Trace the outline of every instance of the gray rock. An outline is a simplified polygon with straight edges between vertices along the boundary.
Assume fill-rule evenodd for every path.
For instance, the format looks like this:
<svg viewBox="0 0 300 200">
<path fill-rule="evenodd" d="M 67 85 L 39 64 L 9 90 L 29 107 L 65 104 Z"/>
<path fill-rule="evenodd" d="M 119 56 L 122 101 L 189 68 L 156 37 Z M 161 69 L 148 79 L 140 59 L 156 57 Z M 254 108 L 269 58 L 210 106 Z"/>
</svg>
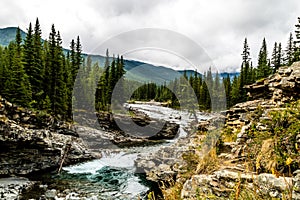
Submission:
<svg viewBox="0 0 300 200">
<path fill-rule="evenodd" d="M 49 199 L 55 199 L 56 195 L 57 195 L 57 191 L 54 189 L 50 190 L 47 190 L 45 193 L 45 197 Z"/>
<path fill-rule="evenodd" d="M 22 193 L 23 193 L 31 189 L 35 183 L 36 182 L 30 181 L 26 178 L 18 177 L 10 177 L 8 178 L 1 178 L 0 181 L 0 197 L 1 199 L 10 200 L 20 199 L 22 197 Z"/>
</svg>

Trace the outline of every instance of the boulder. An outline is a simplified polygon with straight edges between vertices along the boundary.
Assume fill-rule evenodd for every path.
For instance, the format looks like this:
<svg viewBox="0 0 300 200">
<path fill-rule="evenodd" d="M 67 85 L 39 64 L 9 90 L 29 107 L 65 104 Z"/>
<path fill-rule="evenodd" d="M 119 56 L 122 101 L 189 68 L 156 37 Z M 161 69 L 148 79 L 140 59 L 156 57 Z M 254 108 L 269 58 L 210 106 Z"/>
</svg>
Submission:
<svg viewBox="0 0 300 200">
<path fill-rule="evenodd" d="M 9 200 L 22 199 L 22 194 L 28 191 L 34 186 L 35 182 L 31 181 L 30 182 L 27 178 L 19 177 L 10 177 L 8 178 L 1 178 L 0 181 L 0 198 L 2 199 Z"/>
</svg>

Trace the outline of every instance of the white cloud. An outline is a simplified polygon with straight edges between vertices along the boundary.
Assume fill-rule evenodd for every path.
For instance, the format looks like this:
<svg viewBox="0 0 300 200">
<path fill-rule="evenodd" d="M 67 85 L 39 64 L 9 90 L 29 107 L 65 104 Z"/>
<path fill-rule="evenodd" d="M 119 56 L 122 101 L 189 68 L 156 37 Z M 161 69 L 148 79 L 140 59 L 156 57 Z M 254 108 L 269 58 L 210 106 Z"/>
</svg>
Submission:
<svg viewBox="0 0 300 200">
<path fill-rule="evenodd" d="M 51 24 L 54 23 L 56 27 L 60 31 L 64 41 L 64 46 L 68 47 L 71 39 L 80 35 L 85 52 L 92 52 L 98 44 L 120 33 L 140 28 L 153 28 L 166 29 L 180 33 L 186 36 L 199 44 L 213 61 L 219 70 L 234 70 L 239 69 L 241 60 L 240 56 L 244 38 L 248 37 L 252 57 L 255 62 L 263 37 L 266 37 L 270 55 L 275 41 L 282 42 L 285 48 L 288 33 L 294 29 L 294 25 L 297 21 L 300 4 L 297 0 L 242 0 L 216 0 L 204 1 L 192 0 L 188 1 L 182 0 L 111 0 L 107 1 L 103 0 L 96 1 L 90 0 L 50 0 L 29 0 L 25 1 L 7 0 L 2 0 L 0 4 L 1 9 L 0 16 L 0 27 L 19 26 L 25 31 L 30 21 L 34 23 L 36 17 L 39 17 L 44 37 L 47 38 L 50 30 Z M 129 55 L 133 58 L 171 66 L 186 66 L 185 62 L 168 55 L 152 51 L 152 53 L 137 53 Z M 183 52 L 193 58 L 198 56 L 198 52 L 183 46 Z M 172 41 L 172 45 L 176 46 L 176 41 Z M 92 53 L 104 54 L 104 52 L 94 52 Z"/>
</svg>

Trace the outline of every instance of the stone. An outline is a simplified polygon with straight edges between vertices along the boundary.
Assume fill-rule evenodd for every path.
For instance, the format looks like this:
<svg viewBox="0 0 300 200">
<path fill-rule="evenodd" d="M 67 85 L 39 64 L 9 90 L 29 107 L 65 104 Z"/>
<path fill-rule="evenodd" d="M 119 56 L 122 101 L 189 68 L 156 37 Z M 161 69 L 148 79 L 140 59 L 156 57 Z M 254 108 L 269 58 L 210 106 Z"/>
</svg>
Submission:
<svg viewBox="0 0 300 200">
<path fill-rule="evenodd" d="M 282 77 L 286 77 L 290 75 L 292 73 L 292 69 L 288 67 L 289 68 L 283 67 L 282 67 L 278 69 L 278 74 L 282 76 Z"/>
<path fill-rule="evenodd" d="M 22 193 L 23 193 L 30 190 L 36 182 L 30 181 L 26 178 L 20 177 L 9 177 L 7 178 L 1 178 L 0 181 L 0 197 L 1 199 L 10 200 L 21 199 L 22 197 Z"/>
<path fill-rule="evenodd" d="M 79 194 L 75 193 L 76 192 L 72 192 L 68 194 L 65 199 L 68 200 L 80 200 Z"/>
<path fill-rule="evenodd" d="M 267 191 L 273 189 L 277 191 L 278 191 L 277 196 L 273 196 L 277 198 L 281 197 L 278 195 L 280 194 L 288 189 L 288 188 L 293 186 L 293 179 L 289 177 L 277 177 L 271 174 L 263 173 L 261 174 L 259 174 L 255 180 L 256 185 L 262 190 L 266 190 Z"/>
<path fill-rule="evenodd" d="M 200 121 L 197 126 L 197 129 L 201 131 L 207 131 L 208 127 L 210 123 L 207 121 Z"/>
<path fill-rule="evenodd" d="M 164 172 L 168 171 L 171 171 L 171 167 L 168 165 L 164 164 L 160 164 L 158 167 L 161 171 L 166 171 Z"/>
<path fill-rule="evenodd" d="M 54 189 L 50 189 L 52 190 L 47 190 L 45 193 L 45 197 L 49 199 L 55 199 L 56 195 L 57 195 L 57 191 Z"/>
</svg>

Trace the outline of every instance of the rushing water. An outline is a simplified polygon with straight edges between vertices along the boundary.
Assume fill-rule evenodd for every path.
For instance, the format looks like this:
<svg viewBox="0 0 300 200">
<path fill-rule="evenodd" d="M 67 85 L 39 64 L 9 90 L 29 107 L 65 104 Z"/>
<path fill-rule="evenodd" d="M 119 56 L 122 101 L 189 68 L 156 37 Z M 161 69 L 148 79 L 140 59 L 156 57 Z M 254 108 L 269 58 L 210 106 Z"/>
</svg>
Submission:
<svg viewBox="0 0 300 200">
<path fill-rule="evenodd" d="M 184 131 L 183 127 L 187 126 L 193 119 L 190 114 L 184 111 L 180 111 L 169 108 L 159 106 L 143 104 L 129 104 L 125 106 L 134 108 L 146 113 L 149 117 L 174 122 L 180 124 L 179 135 L 173 140 L 169 140 L 165 143 L 153 146 L 137 147 L 119 149 L 119 151 L 105 154 L 99 159 L 63 168 L 63 172 L 56 178 L 61 182 L 67 182 L 69 188 L 74 189 L 79 193 L 89 194 L 90 199 L 145 199 L 150 186 L 146 179 L 142 175 L 135 172 L 134 162 L 139 154 L 146 155 L 150 152 L 155 152 L 163 145 L 169 145 L 176 141 L 179 137 L 184 137 L 188 134 Z M 207 119 L 208 117 L 198 113 L 198 118 Z"/>
</svg>

